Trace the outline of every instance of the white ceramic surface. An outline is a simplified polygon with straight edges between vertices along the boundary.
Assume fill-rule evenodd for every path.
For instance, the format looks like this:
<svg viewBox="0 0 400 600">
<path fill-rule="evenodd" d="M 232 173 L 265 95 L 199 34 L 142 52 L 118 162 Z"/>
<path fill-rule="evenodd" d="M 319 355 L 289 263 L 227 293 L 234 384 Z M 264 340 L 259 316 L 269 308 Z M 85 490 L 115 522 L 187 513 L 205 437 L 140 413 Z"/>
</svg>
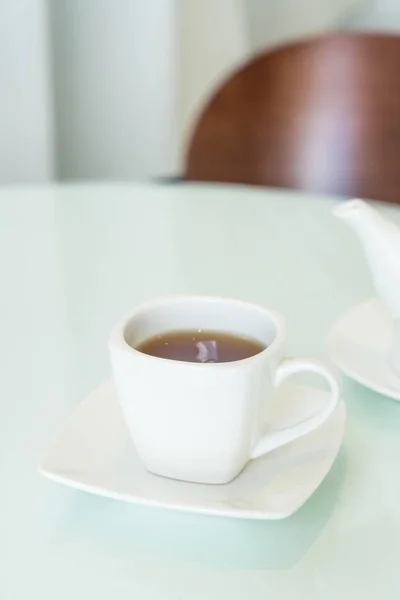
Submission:
<svg viewBox="0 0 400 600">
<path fill-rule="evenodd" d="M 194 296 L 173 296 L 152 301 L 135 308 L 131 315 L 115 326 L 110 336 L 109 347 L 117 393 L 127 425 L 142 461 L 150 472 L 179 480 L 210 484 L 224 484 L 234 479 L 250 459 L 259 457 L 312 431 L 326 421 L 336 408 L 340 398 L 341 382 L 338 374 L 323 364 L 309 359 L 284 359 L 286 331 L 284 318 L 277 312 L 243 301 L 218 297 Z M 169 331 L 200 330 L 228 332 L 256 340 L 266 349 L 251 357 L 233 362 L 204 364 L 170 360 L 147 355 L 134 348 L 146 339 Z M 275 390 L 290 377 L 303 372 L 316 373 L 323 378 L 330 388 L 326 401 L 316 413 L 280 430 L 271 427 L 268 418 Z"/>
<path fill-rule="evenodd" d="M 0 399 L 0 599 L 15 600 L 111 600 L 234 600 L 275 598 L 281 600 L 355 600 L 397 600 L 400 596 L 399 564 L 400 548 L 400 406 L 345 378 L 344 386 L 347 414 L 345 439 L 332 469 L 313 496 L 292 517 L 279 521 L 258 521 L 200 516 L 119 502 L 57 484 L 39 475 L 36 467 L 46 448 L 76 407 L 99 382 L 111 377 L 107 344 L 110 329 L 120 316 L 148 299 L 173 294 L 216 294 L 280 308 L 287 318 L 289 355 L 326 356 L 326 334 L 339 315 L 375 293 L 360 245 L 352 232 L 330 214 L 336 200 L 292 192 L 242 186 L 186 184 L 182 185 L 138 184 L 0 188 L 0 270 L 1 276 Z M 381 206 L 383 214 L 400 224 L 400 206 Z"/>
<path fill-rule="evenodd" d="M 386 350 L 386 356 L 389 360 L 390 365 L 400 378 L 400 228 L 392 221 L 384 218 L 378 211 L 362 200 L 350 200 L 336 206 L 333 213 L 351 226 L 356 233 L 364 249 L 378 297 L 393 321 L 392 331 L 389 346 Z"/>
<path fill-rule="evenodd" d="M 327 344 L 329 356 L 345 374 L 365 386 L 381 394 L 400 401 L 400 379 L 391 368 L 389 357 L 391 346 L 393 322 L 379 301 L 375 299 L 371 299 L 352 308 L 334 323 L 328 337 Z"/>
<path fill-rule="evenodd" d="M 342 400 L 328 420 L 315 431 L 262 458 L 252 461 L 234 481 L 225 485 L 212 485 L 196 484 L 172 480 L 151 474 L 146 471 L 131 440 L 116 396 L 114 384 L 108 381 L 95 391 L 79 406 L 46 455 L 40 469 L 42 474 L 61 483 L 87 491 L 117 499 L 144 505 L 214 515 L 258 519 L 281 519 L 289 516 L 299 509 L 320 484 L 330 469 L 342 442 L 345 423 L 345 406 Z M 271 419 L 274 427 L 288 427 L 320 410 L 328 401 L 328 393 L 311 387 L 287 385 L 278 392 L 274 404 L 271 408 Z"/>
</svg>

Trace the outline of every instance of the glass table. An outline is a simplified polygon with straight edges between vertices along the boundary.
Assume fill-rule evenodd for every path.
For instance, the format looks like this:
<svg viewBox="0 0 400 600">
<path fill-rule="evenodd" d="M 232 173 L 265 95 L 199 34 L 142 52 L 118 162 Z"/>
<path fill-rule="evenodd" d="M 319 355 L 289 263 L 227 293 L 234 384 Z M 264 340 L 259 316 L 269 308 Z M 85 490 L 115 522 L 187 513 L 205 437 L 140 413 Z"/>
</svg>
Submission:
<svg viewBox="0 0 400 600">
<path fill-rule="evenodd" d="M 217 185 L 155 185 L 139 184 L 0 189 L 1 334 L 0 339 L 0 598 L 6 600 L 130 599 L 157 600 L 330 599 L 398 600 L 400 592 L 400 405 L 345 378 L 344 387 L 348 418 L 344 445 L 329 475 L 311 499 L 290 519 L 277 522 L 235 520 L 178 513 L 131 505 L 91 495 L 52 483 L 37 474 L 37 462 L 65 419 L 90 390 L 110 375 L 107 350 L 108 331 L 115 320 L 139 302 L 168 293 L 211 293 L 238 297 L 281 309 L 288 319 L 288 353 L 323 356 L 325 337 L 333 320 L 350 306 L 373 294 L 371 280 L 356 238 L 329 214 L 335 200 L 284 191 Z M 400 208 L 386 206 L 384 210 L 400 223 Z"/>
</svg>

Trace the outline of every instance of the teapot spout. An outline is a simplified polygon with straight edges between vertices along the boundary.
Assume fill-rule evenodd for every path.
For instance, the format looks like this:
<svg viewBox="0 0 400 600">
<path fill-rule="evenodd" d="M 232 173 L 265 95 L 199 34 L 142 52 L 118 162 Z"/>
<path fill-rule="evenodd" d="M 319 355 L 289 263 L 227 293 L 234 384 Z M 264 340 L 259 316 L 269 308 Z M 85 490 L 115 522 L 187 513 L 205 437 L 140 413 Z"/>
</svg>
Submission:
<svg viewBox="0 0 400 600">
<path fill-rule="evenodd" d="M 359 199 L 354 199 L 338 204 L 332 211 L 333 215 L 347 222 L 349 225 L 354 227 L 357 231 L 367 233 L 368 230 L 372 229 L 371 233 L 377 234 L 377 220 L 382 221 L 380 215 L 364 201 Z"/>
<path fill-rule="evenodd" d="M 348 223 L 356 232 L 365 252 L 377 292 L 383 302 L 394 319 L 400 319 L 400 230 L 395 224 L 385 219 L 371 206 L 362 200 L 354 199 L 337 205 L 333 211 L 334 216 L 342 219 Z"/>
</svg>

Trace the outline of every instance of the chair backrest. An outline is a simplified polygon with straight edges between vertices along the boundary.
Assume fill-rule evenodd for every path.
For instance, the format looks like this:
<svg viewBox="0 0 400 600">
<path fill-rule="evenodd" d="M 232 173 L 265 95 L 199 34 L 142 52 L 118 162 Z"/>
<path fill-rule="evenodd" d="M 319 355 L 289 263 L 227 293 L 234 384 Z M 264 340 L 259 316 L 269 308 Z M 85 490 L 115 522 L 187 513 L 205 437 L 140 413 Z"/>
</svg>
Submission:
<svg viewBox="0 0 400 600">
<path fill-rule="evenodd" d="M 326 36 L 288 45 L 258 56 L 231 76 L 211 98 L 197 122 L 188 150 L 185 178 L 191 180 L 232 182 L 299 189 L 348 196 L 356 196 L 400 203 L 400 36 L 350 34 Z"/>
</svg>

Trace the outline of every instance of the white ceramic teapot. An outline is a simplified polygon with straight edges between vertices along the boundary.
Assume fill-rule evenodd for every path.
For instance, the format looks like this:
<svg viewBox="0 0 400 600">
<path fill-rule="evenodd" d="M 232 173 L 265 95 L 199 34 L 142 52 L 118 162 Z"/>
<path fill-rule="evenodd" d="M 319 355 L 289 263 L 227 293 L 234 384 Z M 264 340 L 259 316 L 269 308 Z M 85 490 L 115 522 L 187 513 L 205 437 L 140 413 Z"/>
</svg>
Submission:
<svg viewBox="0 0 400 600">
<path fill-rule="evenodd" d="M 336 206 L 333 211 L 334 215 L 346 221 L 355 231 L 364 249 L 373 278 L 374 284 L 378 295 L 393 320 L 393 344 L 388 358 L 394 371 L 400 376 L 400 228 L 380 215 L 377 211 L 364 201 L 356 199 L 344 202 Z"/>
</svg>

